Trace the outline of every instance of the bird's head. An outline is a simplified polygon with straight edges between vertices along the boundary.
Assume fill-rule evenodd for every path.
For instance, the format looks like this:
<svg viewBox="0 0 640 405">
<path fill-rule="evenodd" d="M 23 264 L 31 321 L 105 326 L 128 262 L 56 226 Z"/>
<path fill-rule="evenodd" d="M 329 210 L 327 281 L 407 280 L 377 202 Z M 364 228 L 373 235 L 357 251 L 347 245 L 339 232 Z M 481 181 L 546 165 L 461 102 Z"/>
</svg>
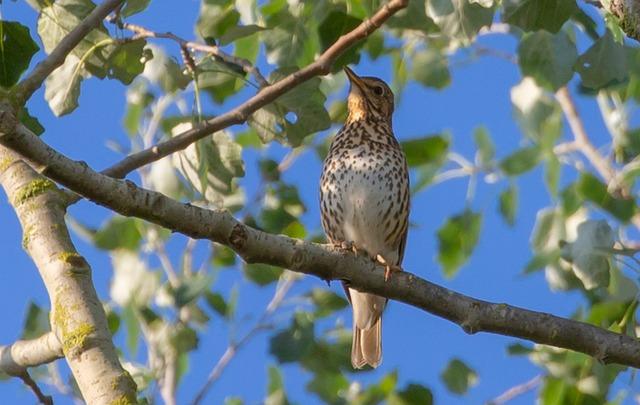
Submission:
<svg viewBox="0 0 640 405">
<path fill-rule="evenodd" d="M 381 79 L 374 77 L 361 77 L 357 75 L 349 68 L 345 66 L 344 70 L 351 84 L 348 99 L 348 114 L 347 123 L 364 119 L 384 121 L 391 123 L 391 120 L 394 108 L 394 97 L 393 93 L 387 84 Z"/>
</svg>

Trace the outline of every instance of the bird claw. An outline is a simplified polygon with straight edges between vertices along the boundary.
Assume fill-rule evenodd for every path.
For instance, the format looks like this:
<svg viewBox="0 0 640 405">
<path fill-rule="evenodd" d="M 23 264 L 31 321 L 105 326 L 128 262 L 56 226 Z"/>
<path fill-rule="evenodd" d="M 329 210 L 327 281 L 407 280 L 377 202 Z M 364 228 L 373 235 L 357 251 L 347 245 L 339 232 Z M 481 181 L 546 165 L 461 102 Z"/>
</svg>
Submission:
<svg viewBox="0 0 640 405">
<path fill-rule="evenodd" d="M 392 274 L 392 273 L 402 271 L 402 269 L 400 266 L 396 265 L 389 264 L 386 260 L 382 255 L 378 254 L 377 256 L 376 254 L 375 261 L 376 261 L 382 265 L 385 266 L 385 272 L 384 279 L 386 283 L 390 278 Z"/>
<path fill-rule="evenodd" d="M 353 241 L 339 241 L 332 244 L 337 248 L 346 252 L 351 252 L 358 256 L 359 252 Z"/>
</svg>

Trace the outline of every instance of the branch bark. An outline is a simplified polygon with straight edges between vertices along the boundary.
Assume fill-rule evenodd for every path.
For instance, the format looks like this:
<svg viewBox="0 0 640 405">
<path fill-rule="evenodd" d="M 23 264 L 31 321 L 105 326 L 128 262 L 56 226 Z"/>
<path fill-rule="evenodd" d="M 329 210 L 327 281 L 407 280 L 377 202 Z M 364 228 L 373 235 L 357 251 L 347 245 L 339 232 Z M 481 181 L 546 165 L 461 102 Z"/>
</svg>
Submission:
<svg viewBox="0 0 640 405">
<path fill-rule="evenodd" d="M 46 59 L 39 63 L 29 75 L 17 85 L 14 91 L 16 105 L 23 105 L 42 84 L 46 78 L 58 67 L 62 65 L 67 56 L 84 38 L 93 29 L 111 12 L 125 0 L 105 0 L 101 5 L 97 7 L 56 46 Z"/>
<path fill-rule="evenodd" d="M 341 54 L 358 41 L 364 39 L 378 28 L 393 15 L 407 6 L 409 0 L 392 0 L 385 4 L 369 19 L 363 22 L 351 31 L 340 38 L 311 64 L 302 69 L 297 71 L 277 82 L 261 89 L 256 95 L 237 107 L 226 113 L 206 121 L 164 142 L 131 155 L 102 172 L 113 177 L 122 178 L 132 171 L 177 151 L 182 150 L 206 136 L 230 126 L 244 123 L 252 113 L 263 107 L 298 85 L 316 76 L 328 74 L 333 63 Z"/>
<path fill-rule="evenodd" d="M 60 192 L 53 182 L 39 175 L 16 154 L 0 146 L 0 182 L 17 214 L 23 229 L 23 245 L 36 264 L 51 300 L 51 329 L 57 339 L 86 402 L 91 404 L 136 403 L 137 396 L 135 383 L 131 377 L 121 366 L 107 326 L 106 317 L 92 283 L 90 267 L 84 258 L 75 250 L 64 222 L 65 206 Z M 53 343 L 47 342 L 49 349 L 42 352 L 20 353 L 18 366 L 38 363 L 60 355 Z M 10 362 L 10 354 L 14 354 L 15 347 L 1 351 L 0 361 Z M 0 126 L 15 123 L 15 117 L 0 114 Z M 20 343 L 17 348 L 23 347 L 29 343 Z M 42 339 L 49 340 L 51 336 L 45 335 Z"/>
<path fill-rule="evenodd" d="M 54 361 L 63 357 L 62 347 L 57 337 L 52 331 L 37 338 L 28 340 L 19 340 L 10 345 L 0 346 L 0 371 L 10 375 L 18 375 L 23 373 L 30 367 L 36 367 Z"/>
<path fill-rule="evenodd" d="M 209 210 L 178 202 L 159 193 L 142 189 L 130 181 L 114 179 L 94 171 L 85 164 L 71 160 L 52 149 L 22 125 L 17 125 L 14 131 L 0 130 L 0 144 L 16 151 L 29 160 L 45 175 L 88 199 L 123 215 L 138 217 L 197 239 L 208 239 L 228 246 L 249 263 L 257 262 L 278 266 L 302 273 L 314 275 L 324 280 L 347 280 L 353 288 L 403 302 L 454 322 L 470 334 L 482 331 L 516 337 L 543 344 L 569 349 L 587 354 L 605 363 L 615 363 L 640 368 L 640 342 L 633 337 L 615 333 L 589 324 L 499 303 L 483 301 L 460 294 L 429 282 L 409 272 L 396 273 L 389 282 L 384 282 L 384 271 L 382 267 L 364 258 L 336 251 L 333 247 L 266 233 L 242 224 L 225 210 Z"/>
<path fill-rule="evenodd" d="M 600 1 L 604 8 L 617 18 L 618 24 L 628 37 L 640 42 L 640 0 L 610 0 L 606 1 Z"/>
</svg>

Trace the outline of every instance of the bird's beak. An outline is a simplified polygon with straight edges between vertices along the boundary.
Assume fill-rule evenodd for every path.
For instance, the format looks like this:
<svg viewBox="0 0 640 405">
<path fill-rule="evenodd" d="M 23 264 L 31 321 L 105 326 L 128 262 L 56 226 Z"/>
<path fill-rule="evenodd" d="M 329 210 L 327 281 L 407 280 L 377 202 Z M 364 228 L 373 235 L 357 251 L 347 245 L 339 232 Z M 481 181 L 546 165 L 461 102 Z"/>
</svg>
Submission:
<svg viewBox="0 0 640 405">
<path fill-rule="evenodd" d="M 348 67 L 345 67 L 344 70 L 351 84 L 356 86 L 362 91 L 364 91 L 364 83 L 360 77 Z"/>
</svg>

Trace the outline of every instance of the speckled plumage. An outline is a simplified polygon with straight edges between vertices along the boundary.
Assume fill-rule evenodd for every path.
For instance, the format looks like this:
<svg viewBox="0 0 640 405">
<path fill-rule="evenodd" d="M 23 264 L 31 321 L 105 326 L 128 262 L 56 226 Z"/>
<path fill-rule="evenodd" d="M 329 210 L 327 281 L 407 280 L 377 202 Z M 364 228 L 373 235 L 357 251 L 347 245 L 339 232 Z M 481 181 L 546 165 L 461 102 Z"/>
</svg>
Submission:
<svg viewBox="0 0 640 405">
<path fill-rule="evenodd" d="M 403 257 L 408 227 L 409 203 L 409 181 L 406 159 L 392 131 L 393 93 L 381 79 L 366 77 L 360 78 L 347 69 L 351 84 L 348 102 L 349 114 L 344 126 L 334 138 L 324 164 L 320 185 L 320 202 L 322 225 L 329 240 L 335 244 L 348 243 L 374 258 L 379 255 L 391 266 L 400 266 Z M 384 298 L 345 287 L 353 307 L 354 319 L 353 332 L 352 361 L 353 367 L 360 368 L 367 364 L 376 368 L 381 360 L 381 318 L 386 302 Z"/>
</svg>

